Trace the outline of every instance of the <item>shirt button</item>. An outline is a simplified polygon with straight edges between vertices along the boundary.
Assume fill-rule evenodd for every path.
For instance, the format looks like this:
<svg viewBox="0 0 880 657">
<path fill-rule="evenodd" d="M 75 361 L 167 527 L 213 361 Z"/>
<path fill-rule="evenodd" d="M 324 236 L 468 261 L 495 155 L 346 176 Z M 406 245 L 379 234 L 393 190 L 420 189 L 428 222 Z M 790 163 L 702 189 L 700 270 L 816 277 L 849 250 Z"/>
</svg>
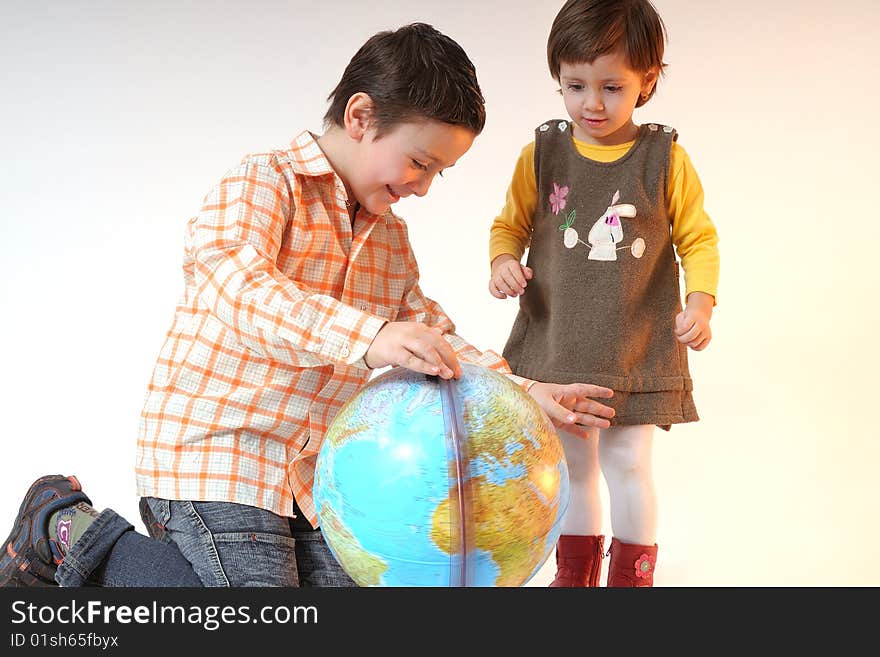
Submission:
<svg viewBox="0 0 880 657">
<path fill-rule="evenodd" d="M 361 304 L 360 309 L 365 312 L 367 311 L 367 305 L 365 304 Z"/>
<path fill-rule="evenodd" d="M 350 350 L 348 346 L 342 346 L 340 349 L 339 353 L 343 358 L 347 358 L 350 354 Z"/>
</svg>

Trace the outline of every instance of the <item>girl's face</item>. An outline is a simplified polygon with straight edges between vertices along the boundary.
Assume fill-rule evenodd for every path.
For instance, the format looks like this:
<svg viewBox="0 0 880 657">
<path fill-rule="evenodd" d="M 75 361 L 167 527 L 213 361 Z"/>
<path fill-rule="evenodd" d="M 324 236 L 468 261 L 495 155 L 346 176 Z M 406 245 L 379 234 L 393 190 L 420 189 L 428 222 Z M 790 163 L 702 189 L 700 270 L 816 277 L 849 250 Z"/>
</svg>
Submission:
<svg viewBox="0 0 880 657">
<path fill-rule="evenodd" d="M 379 215 L 386 213 L 399 199 L 411 195 L 424 196 L 437 174 L 450 167 L 470 148 L 475 136 L 470 129 L 434 121 L 401 123 L 376 140 L 374 128 L 368 128 L 359 146 L 355 160 L 349 170 L 349 183 L 354 196 L 367 211 Z"/>
<path fill-rule="evenodd" d="M 560 83 L 566 109 L 573 122 L 574 137 L 584 142 L 600 145 L 616 145 L 635 139 L 637 129 L 632 120 L 632 115 L 640 95 L 649 93 L 658 77 L 654 71 L 642 75 L 630 68 L 623 53 L 615 53 L 599 56 L 594 62 L 574 64 L 563 61 L 560 66 Z"/>
</svg>

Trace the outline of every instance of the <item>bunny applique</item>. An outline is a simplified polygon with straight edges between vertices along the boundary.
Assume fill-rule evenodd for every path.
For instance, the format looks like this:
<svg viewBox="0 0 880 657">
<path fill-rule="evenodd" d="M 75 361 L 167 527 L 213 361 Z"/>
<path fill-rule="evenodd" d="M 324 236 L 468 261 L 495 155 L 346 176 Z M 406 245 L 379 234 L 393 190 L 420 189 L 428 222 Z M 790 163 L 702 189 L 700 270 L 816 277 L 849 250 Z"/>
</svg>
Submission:
<svg viewBox="0 0 880 657">
<path fill-rule="evenodd" d="M 623 241 L 624 235 L 621 218 L 634 218 L 638 212 L 633 204 L 619 204 L 620 190 L 616 190 L 612 198 L 611 203 L 602 215 L 594 223 L 587 236 L 587 242 L 582 241 L 573 226 L 576 215 L 576 209 L 571 211 L 559 229 L 563 231 L 563 243 L 566 248 L 574 248 L 579 242 L 590 249 L 588 259 L 598 261 L 617 261 L 617 250 L 628 248 L 635 258 L 641 258 L 645 250 L 645 240 L 639 237 L 635 239 L 630 246 L 616 246 Z M 554 191 L 550 199 L 552 209 L 558 214 L 565 206 L 565 197 L 568 191 L 567 187 L 560 187 L 554 182 Z"/>
</svg>

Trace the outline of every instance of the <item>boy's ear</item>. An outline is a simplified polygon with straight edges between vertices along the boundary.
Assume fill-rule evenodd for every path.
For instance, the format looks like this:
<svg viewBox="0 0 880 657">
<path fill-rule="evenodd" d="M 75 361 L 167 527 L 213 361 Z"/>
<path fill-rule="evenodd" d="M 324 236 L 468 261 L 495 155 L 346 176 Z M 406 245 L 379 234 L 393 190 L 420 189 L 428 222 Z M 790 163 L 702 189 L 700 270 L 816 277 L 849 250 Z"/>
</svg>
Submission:
<svg viewBox="0 0 880 657">
<path fill-rule="evenodd" d="M 367 131 L 371 127 L 374 110 L 374 105 L 372 100 L 369 95 L 363 92 L 359 92 L 354 94 L 350 97 L 346 106 L 343 119 L 346 131 L 351 138 L 357 141 L 362 140 Z"/>
</svg>

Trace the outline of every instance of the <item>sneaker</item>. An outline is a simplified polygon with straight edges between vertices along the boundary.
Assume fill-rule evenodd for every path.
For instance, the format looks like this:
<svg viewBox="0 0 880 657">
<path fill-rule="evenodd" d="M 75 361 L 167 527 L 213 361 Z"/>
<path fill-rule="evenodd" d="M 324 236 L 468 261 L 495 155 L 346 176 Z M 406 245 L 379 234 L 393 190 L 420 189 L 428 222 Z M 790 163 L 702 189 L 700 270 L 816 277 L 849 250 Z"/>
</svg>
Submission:
<svg viewBox="0 0 880 657">
<path fill-rule="evenodd" d="M 58 546 L 50 538 L 47 530 L 49 518 L 57 510 L 83 501 L 91 505 L 91 501 L 82 491 L 79 481 L 74 476 L 50 475 L 36 480 L 29 489 L 21 505 L 11 533 L 4 543 L 0 552 L 0 587 L 56 586 L 54 578 L 57 567 L 64 559 Z"/>
</svg>

